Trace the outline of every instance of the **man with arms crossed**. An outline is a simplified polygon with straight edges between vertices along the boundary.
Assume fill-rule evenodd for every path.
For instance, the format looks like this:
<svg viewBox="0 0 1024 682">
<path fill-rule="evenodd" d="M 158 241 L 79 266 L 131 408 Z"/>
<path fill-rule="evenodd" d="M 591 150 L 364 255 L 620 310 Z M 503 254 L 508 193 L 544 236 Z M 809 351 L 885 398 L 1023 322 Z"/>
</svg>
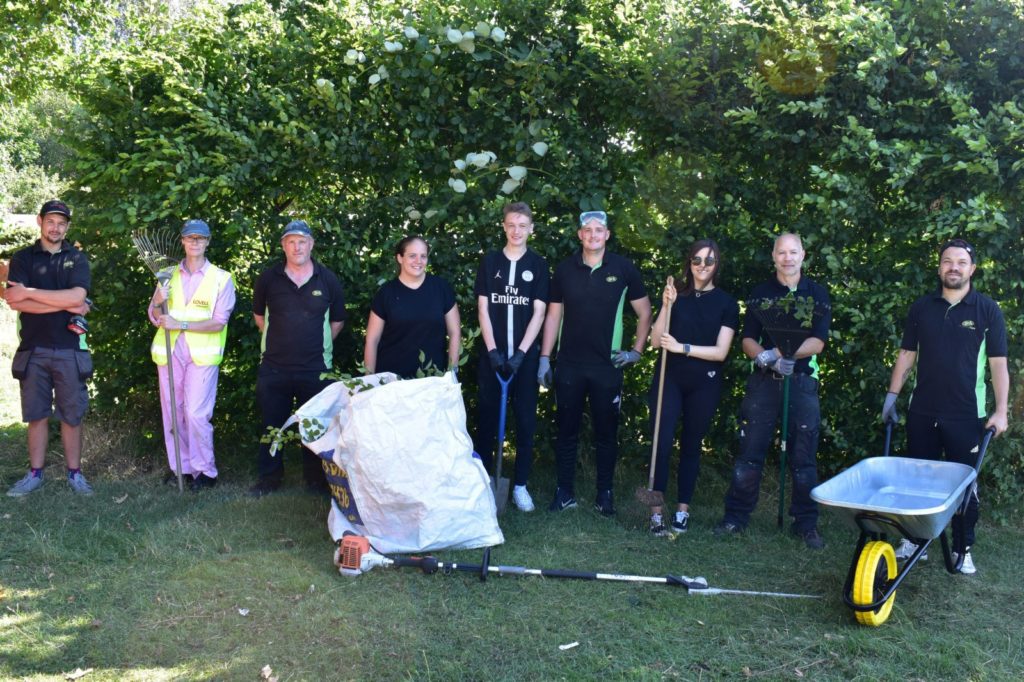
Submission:
<svg viewBox="0 0 1024 682">
<path fill-rule="evenodd" d="M 31 470 L 6 492 L 9 497 L 23 496 L 39 490 L 43 484 L 43 470 L 49 437 L 49 417 L 54 413 L 60 421 L 68 482 L 75 494 L 90 495 L 94 492 L 80 470 L 81 446 L 81 426 L 88 404 L 86 381 L 92 374 L 92 361 L 86 343 L 84 319 L 79 316 L 89 313 L 90 305 L 86 297 L 91 284 L 90 267 L 86 256 L 65 239 L 71 218 L 70 209 L 60 200 L 44 202 L 37 219 L 41 236 L 33 245 L 15 253 L 11 261 L 4 297 L 10 307 L 19 313 L 19 346 L 12 364 L 12 372 L 20 384 L 23 421 L 28 422 L 28 449 Z"/>
<path fill-rule="evenodd" d="M 906 426 L 908 455 L 915 458 L 937 460 L 944 454 L 947 460 L 974 466 L 984 431 L 992 427 L 998 436 L 1007 430 L 1009 382 L 1006 327 L 1000 308 L 992 299 L 974 290 L 970 282 L 976 268 L 974 248 L 963 239 L 954 239 L 941 246 L 938 272 L 941 288 L 916 300 L 909 310 L 898 356 L 891 374 L 889 389 L 883 405 L 883 421 L 897 422 L 896 400 L 911 370 L 917 365 L 916 383 L 911 398 Z M 977 571 L 969 549 L 975 542 L 975 526 L 980 515 L 976 484 L 972 488 L 963 524 L 953 523 L 955 547 L 960 539 L 967 547 L 960 573 L 973 574 Z M 984 371 L 986 363 L 990 370 L 996 410 L 988 417 L 985 404 Z M 904 538 L 896 552 L 898 559 L 908 559 L 918 547 Z"/>
</svg>

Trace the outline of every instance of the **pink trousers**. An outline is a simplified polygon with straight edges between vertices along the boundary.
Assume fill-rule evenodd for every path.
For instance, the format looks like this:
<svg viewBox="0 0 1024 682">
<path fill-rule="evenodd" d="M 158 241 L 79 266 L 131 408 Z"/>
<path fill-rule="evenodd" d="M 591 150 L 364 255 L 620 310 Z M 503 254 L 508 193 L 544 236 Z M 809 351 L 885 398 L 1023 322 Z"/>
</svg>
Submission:
<svg viewBox="0 0 1024 682">
<path fill-rule="evenodd" d="M 177 352 L 172 354 L 177 423 L 183 475 L 204 473 L 207 477 L 216 478 L 218 474 L 214 458 L 212 417 L 216 396 L 219 366 L 197 366 L 190 361 L 182 361 Z M 168 383 L 167 367 L 157 365 L 163 418 L 165 444 L 170 470 L 176 471 L 174 438 L 171 427 L 172 423 Z"/>
</svg>

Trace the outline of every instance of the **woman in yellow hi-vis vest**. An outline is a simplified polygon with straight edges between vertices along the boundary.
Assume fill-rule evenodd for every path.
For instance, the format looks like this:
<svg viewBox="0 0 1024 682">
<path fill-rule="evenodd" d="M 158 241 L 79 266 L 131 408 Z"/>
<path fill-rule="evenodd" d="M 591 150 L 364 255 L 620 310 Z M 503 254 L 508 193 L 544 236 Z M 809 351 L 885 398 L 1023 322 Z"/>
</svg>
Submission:
<svg viewBox="0 0 1024 682">
<path fill-rule="evenodd" d="M 215 486 L 218 474 L 214 460 L 212 416 L 216 395 L 219 366 L 223 356 L 227 332 L 227 323 L 235 304 L 235 288 L 231 275 L 207 261 L 205 254 L 211 231 L 205 221 L 194 219 L 185 222 L 180 233 L 186 256 L 174 270 L 168 283 L 156 288 L 148 308 L 149 319 L 158 329 L 151 346 L 151 355 L 158 369 L 165 441 L 170 471 L 163 481 L 169 483 L 177 479 L 167 365 L 167 347 L 164 329 L 170 332 L 172 373 L 182 473 L 193 477 L 189 487 L 194 491 Z M 167 314 L 162 314 L 161 305 L 167 301 Z"/>
</svg>

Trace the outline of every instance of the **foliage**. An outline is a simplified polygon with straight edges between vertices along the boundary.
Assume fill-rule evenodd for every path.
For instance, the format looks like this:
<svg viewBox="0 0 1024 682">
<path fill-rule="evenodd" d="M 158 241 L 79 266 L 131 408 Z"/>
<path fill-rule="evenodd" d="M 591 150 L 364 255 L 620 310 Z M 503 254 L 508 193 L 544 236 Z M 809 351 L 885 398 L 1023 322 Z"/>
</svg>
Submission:
<svg viewBox="0 0 1024 682">
<path fill-rule="evenodd" d="M 634 258 L 654 292 L 695 237 L 714 236 L 724 250 L 723 286 L 741 298 L 771 272 L 770 237 L 784 230 L 799 232 L 807 250 L 806 274 L 832 288 L 833 332 L 822 359 L 823 459 L 830 470 L 880 449 L 880 405 L 900 335 L 900 322 L 911 301 L 934 286 L 935 247 L 953 234 L 971 239 L 983 260 L 975 284 L 1003 304 L 1016 358 L 1024 348 L 1024 243 L 1019 216 L 1024 212 L 1024 44 L 1019 40 L 1024 14 L 1020 0 L 965 3 L 753 0 L 749 3 L 581 0 L 444 3 L 431 0 L 361 4 L 261 1 L 231 5 L 201 1 L 175 23 L 156 10 L 134 17 L 132 39 L 81 57 L 75 93 L 90 121 L 74 141 L 78 156 L 76 225 L 96 264 L 99 403 L 121 405 L 152 388 L 152 370 L 142 350 L 148 332 L 139 306 L 151 285 L 128 251 L 127 232 L 201 215 L 215 227 L 210 258 L 236 274 L 240 294 L 217 406 L 224 423 L 247 424 L 259 345 L 246 313 L 253 276 L 276 257 L 279 229 L 292 215 L 309 218 L 317 231 L 316 255 L 343 278 L 351 314 L 335 355 L 340 373 L 355 370 L 370 298 L 394 268 L 389 249 L 404 233 L 423 233 L 432 244 L 431 268 L 455 284 L 464 321 L 474 317 L 470 286 L 481 252 L 500 245 L 500 206 L 509 199 L 529 201 L 537 213 L 534 247 L 553 265 L 575 248 L 574 217 L 579 210 L 606 208 L 612 218 L 613 248 Z M 620 440 L 626 453 L 645 450 L 649 370 L 627 373 Z M 747 360 L 734 351 L 728 367 L 730 389 L 709 442 L 717 454 L 728 457 Z M 549 422 L 551 404 L 543 401 L 541 424 Z M 463 375 L 470 402 L 475 378 Z"/>
</svg>

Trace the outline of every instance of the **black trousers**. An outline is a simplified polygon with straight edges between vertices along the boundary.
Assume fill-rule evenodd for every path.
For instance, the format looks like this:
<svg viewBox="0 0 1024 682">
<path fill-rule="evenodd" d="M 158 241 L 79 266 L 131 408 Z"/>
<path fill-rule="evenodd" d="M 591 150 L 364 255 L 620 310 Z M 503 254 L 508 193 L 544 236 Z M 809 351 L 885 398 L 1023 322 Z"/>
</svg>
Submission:
<svg viewBox="0 0 1024 682">
<path fill-rule="evenodd" d="M 515 485 L 526 485 L 531 470 L 537 421 L 538 383 L 536 378 L 539 359 L 539 348 L 534 347 L 526 356 L 520 368 L 509 384 L 508 393 L 511 408 L 506 413 L 506 432 L 513 417 L 515 423 L 516 451 L 514 481 Z M 495 373 L 491 368 L 486 354 L 481 353 L 478 368 L 478 420 L 474 441 L 474 449 L 481 457 L 482 462 L 489 473 L 494 474 L 494 454 L 497 441 L 498 422 L 501 405 L 501 388 Z"/>
<path fill-rule="evenodd" d="M 909 411 L 907 421 L 907 452 L 909 457 L 930 460 L 944 460 L 975 466 L 986 419 L 982 418 L 950 419 L 931 417 Z M 969 547 L 975 543 L 975 527 L 979 518 L 980 508 L 976 482 L 968 492 L 969 502 L 961 524 L 957 519 L 952 525 L 954 532 L 954 546 L 963 532 L 964 544 Z"/>
<path fill-rule="evenodd" d="M 579 434 L 585 401 L 589 400 L 595 440 L 597 491 L 611 490 L 617 456 L 617 430 L 621 405 L 621 393 L 623 381 L 623 371 L 610 365 L 597 367 L 578 365 L 563 361 L 557 364 L 554 373 L 556 404 L 557 437 L 555 449 L 558 487 L 574 494 L 575 469 L 578 454 Z"/>
<path fill-rule="evenodd" d="M 669 463 L 677 422 L 682 421 L 682 430 L 680 438 L 680 456 L 677 477 L 677 502 L 689 505 L 692 498 L 699 473 L 702 441 L 710 426 L 720 399 L 723 383 L 721 370 L 696 365 L 667 370 L 663 392 L 660 425 L 657 441 L 654 490 L 665 492 L 668 483 Z M 657 366 L 649 395 L 651 431 L 653 435 L 656 416 L 659 374 Z"/>
<path fill-rule="evenodd" d="M 321 371 L 286 371 L 260 364 L 258 371 L 256 390 L 257 403 L 261 412 L 261 437 L 266 433 L 267 427 L 279 428 L 295 410 L 332 382 L 320 379 Z M 260 479 L 281 479 L 284 475 L 283 451 L 279 450 L 276 456 L 270 456 L 270 444 L 260 443 L 258 455 L 258 474 Z M 320 459 L 314 452 L 302 447 L 303 476 L 307 485 L 319 487 L 327 485 Z"/>
</svg>

